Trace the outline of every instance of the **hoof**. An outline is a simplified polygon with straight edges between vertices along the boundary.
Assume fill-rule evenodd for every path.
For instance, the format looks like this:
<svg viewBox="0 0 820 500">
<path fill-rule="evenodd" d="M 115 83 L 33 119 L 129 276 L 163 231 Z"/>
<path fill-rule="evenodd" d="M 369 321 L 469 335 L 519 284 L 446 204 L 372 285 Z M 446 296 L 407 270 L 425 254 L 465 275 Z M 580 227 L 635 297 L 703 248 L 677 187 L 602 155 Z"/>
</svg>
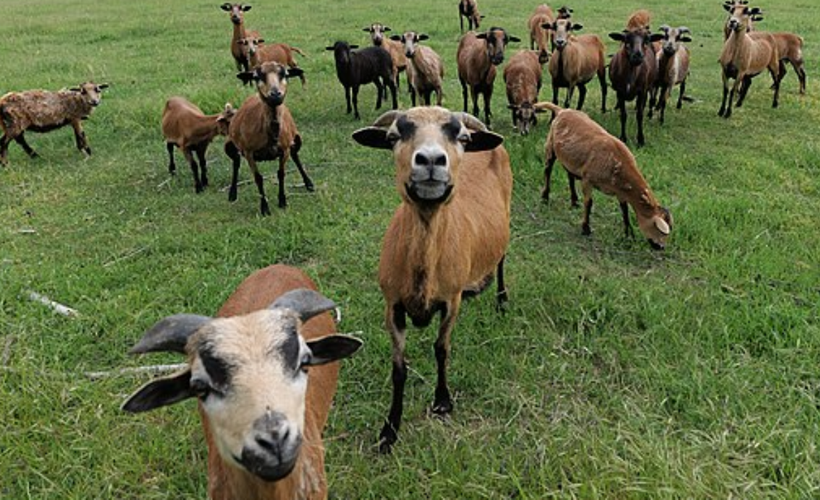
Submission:
<svg viewBox="0 0 820 500">
<path fill-rule="evenodd" d="M 435 415 L 439 417 L 445 417 L 452 413 L 453 409 L 453 404 L 450 399 L 435 402 L 431 408 L 431 412 Z"/>
<path fill-rule="evenodd" d="M 380 433 L 379 446 L 379 452 L 382 454 L 390 454 L 393 446 L 397 440 L 397 433 L 389 423 L 386 423 Z"/>
</svg>

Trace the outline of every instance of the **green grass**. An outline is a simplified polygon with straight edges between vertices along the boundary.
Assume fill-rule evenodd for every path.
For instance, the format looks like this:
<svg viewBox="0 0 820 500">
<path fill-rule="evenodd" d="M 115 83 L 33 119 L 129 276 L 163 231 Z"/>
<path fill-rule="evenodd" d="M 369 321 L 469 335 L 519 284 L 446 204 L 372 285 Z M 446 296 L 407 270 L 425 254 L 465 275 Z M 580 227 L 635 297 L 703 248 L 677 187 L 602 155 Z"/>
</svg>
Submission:
<svg viewBox="0 0 820 500">
<path fill-rule="evenodd" d="M 86 161 L 74 148 L 70 128 L 28 138 L 42 158 L 32 162 L 12 143 L 9 167 L 0 168 L 0 353 L 9 352 L 0 373 L 0 498 L 203 498 L 206 494 L 206 452 L 193 401 L 135 417 L 119 412 L 119 405 L 147 376 L 90 380 L 82 373 L 177 360 L 169 355 L 133 360 L 125 352 L 158 319 L 177 312 L 213 313 L 242 279 L 254 270 L 278 261 L 300 266 L 316 279 L 324 293 L 345 307 L 341 331 L 360 333 L 366 347 L 345 364 L 326 436 L 328 477 L 335 498 L 808 498 L 820 495 L 820 310 L 820 244 L 817 236 L 820 190 L 818 50 L 820 9 L 813 0 L 759 3 L 768 13 L 760 28 L 796 31 L 805 38 L 808 94 L 799 97 L 793 70 L 784 81 L 780 108 L 772 111 L 767 76 L 756 78 L 745 105 L 728 121 L 719 119 L 722 8 L 716 3 L 645 1 L 657 24 L 688 25 L 693 32 L 690 90 L 695 102 L 667 113 L 667 124 L 647 123 L 647 146 L 635 154 L 656 195 L 671 208 L 676 222 L 668 250 L 655 254 L 642 240 L 624 241 L 616 201 L 596 192 L 591 238 L 580 235 L 580 211 L 570 210 L 565 177 L 558 169 L 549 206 L 540 203 L 545 122 L 525 139 L 513 134 L 501 80 L 496 81 L 494 129 L 506 135 L 515 178 L 508 274 L 511 302 L 505 317 L 494 313 L 491 293 L 465 305 L 454 333 L 451 381 L 457 409 L 446 422 L 427 416 L 435 381 L 434 328 L 410 331 L 407 350 L 411 362 L 400 441 L 391 456 L 380 456 L 374 446 L 390 399 L 390 343 L 382 323 L 383 302 L 375 279 L 381 236 L 398 201 L 389 155 L 355 146 L 349 134 L 377 117 L 372 86 L 360 92 L 361 123 L 346 115 L 331 56 L 322 49 L 338 38 L 367 45 L 363 26 L 375 22 L 427 32 L 446 65 L 445 105 L 456 110 L 462 106 L 455 65 L 458 24 L 454 2 L 288 1 L 255 4 L 247 16 L 248 25 L 309 52 L 301 61 L 309 86 L 292 85 L 287 100 L 304 137 L 303 157 L 318 187 L 315 194 L 306 193 L 293 169 L 287 179 L 290 208 L 261 219 L 254 186 L 241 185 L 237 203 L 228 204 L 229 165 L 218 140 L 209 152 L 212 187 L 196 196 L 185 164 L 169 182 L 159 120 L 165 98 L 183 94 L 211 113 L 230 101 L 237 105 L 251 92 L 239 85 L 229 52 L 230 22 L 215 2 L 33 0 L 5 8 L 0 21 L 0 91 L 71 86 L 91 77 L 112 86 L 85 127 L 95 155 Z M 619 31 L 636 3 L 579 0 L 571 5 L 587 33 Z M 485 20 L 525 39 L 525 21 L 535 4 L 481 0 Z M 64 318 L 25 297 L 31 289 L 80 310 L 79 318 Z M 592 85 L 586 110 L 612 132 L 618 132 L 616 113 L 599 114 L 600 92 Z M 551 98 L 547 77 L 541 98 Z"/>
</svg>

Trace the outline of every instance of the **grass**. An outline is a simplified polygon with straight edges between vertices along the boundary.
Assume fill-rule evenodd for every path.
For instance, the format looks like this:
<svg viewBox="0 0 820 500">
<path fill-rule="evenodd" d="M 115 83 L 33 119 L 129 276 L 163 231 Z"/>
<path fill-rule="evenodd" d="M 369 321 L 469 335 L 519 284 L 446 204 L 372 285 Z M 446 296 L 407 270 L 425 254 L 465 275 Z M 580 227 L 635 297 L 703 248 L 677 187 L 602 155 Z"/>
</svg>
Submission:
<svg viewBox="0 0 820 500">
<path fill-rule="evenodd" d="M 241 186 L 237 203 L 228 204 L 229 164 L 218 141 L 209 152 L 212 187 L 196 196 L 186 167 L 169 182 L 159 120 L 163 102 L 170 95 L 184 95 L 214 113 L 228 100 L 237 105 L 251 92 L 238 84 L 228 48 L 230 24 L 216 2 L 81 2 L 77 0 L 31 0 L 6 10 L 0 21 L 0 91 L 70 86 L 92 77 L 112 85 L 85 128 L 95 155 L 86 161 L 75 149 L 69 128 L 28 139 L 43 158 L 32 162 L 12 143 L 9 166 L 0 169 L 0 473 L 0 498 L 205 498 L 206 452 L 193 402 L 133 417 L 119 412 L 119 405 L 147 376 L 89 380 L 83 372 L 179 360 L 169 355 L 133 360 L 125 352 L 158 319 L 177 312 L 212 313 L 249 272 L 278 261 L 303 267 L 345 311 L 341 331 L 360 332 L 366 347 L 345 365 L 326 435 L 329 482 L 335 498 L 810 498 L 820 490 L 820 326 L 820 247 L 815 216 L 820 210 L 817 79 L 820 7 L 808 0 L 761 4 L 768 14 L 760 28 L 792 30 L 805 37 L 808 94 L 799 97 L 793 70 L 784 81 L 780 108 L 772 111 L 768 77 L 757 77 L 746 103 L 728 122 L 718 118 L 722 8 L 687 0 L 675 3 L 647 0 L 657 23 L 686 24 L 693 30 L 691 92 L 696 102 L 668 112 L 666 125 L 647 124 L 647 146 L 635 154 L 656 195 L 674 212 L 675 226 L 668 250 L 656 254 L 642 241 L 623 240 L 616 201 L 596 192 L 592 237 L 580 235 L 580 212 L 570 210 L 564 175 L 554 175 L 552 204 L 541 202 L 544 122 L 528 138 L 514 135 L 499 78 L 493 103 L 495 130 L 505 134 L 515 176 L 511 243 L 507 263 L 511 302 L 506 316 L 495 314 L 490 293 L 465 306 L 456 328 L 450 375 L 457 407 L 444 422 L 426 415 L 434 387 L 433 328 L 409 332 L 410 367 L 401 440 L 391 456 L 379 456 L 374 446 L 390 397 L 389 339 L 382 326 L 383 302 L 375 279 L 381 236 L 398 201 L 389 155 L 355 146 L 349 134 L 375 118 L 373 88 L 361 91 L 361 123 L 344 114 L 343 94 L 325 46 L 340 38 L 367 45 L 362 27 L 375 21 L 428 33 L 446 65 L 445 105 L 456 110 L 462 105 L 454 60 L 458 34 L 455 5 L 429 0 L 408 5 L 362 0 L 336 7 L 319 0 L 254 5 L 247 24 L 310 53 L 300 60 L 309 86 L 292 85 L 287 100 L 305 139 L 302 155 L 317 185 L 316 194 L 305 193 L 292 169 L 287 180 L 290 208 L 261 219 L 253 185 Z M 618 31 L 637 3 L 579 0 L 571 5 L 587 33 Z M 481 0 L 487 22 L 522 37 L 532 5 L 517 7 L 501 0 Z M 32 289 L 80 310 L 79 318 L 64 318 L 24 297 Z M 599 91 L 592 85 L 586 110 L 612 132 L 618 132 L 616 113 L 599 114 Z"/>
</svg>

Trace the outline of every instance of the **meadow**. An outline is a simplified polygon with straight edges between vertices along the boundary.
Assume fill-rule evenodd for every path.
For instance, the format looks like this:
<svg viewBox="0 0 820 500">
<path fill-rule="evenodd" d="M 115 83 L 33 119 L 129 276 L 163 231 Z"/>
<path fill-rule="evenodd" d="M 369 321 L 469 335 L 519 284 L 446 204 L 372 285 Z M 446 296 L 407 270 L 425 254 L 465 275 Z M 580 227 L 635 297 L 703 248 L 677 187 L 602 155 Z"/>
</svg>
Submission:
<svg viewBox="0 0 820 500">
<path fill-rule="evenodd" d="M 596 192 L 591 237 L 581 236 L 581 211 L 571 209 L 563 169 L 555 170 L 551 204 L 541 203 L 545 119 L 525 138 L 512 129 L 500 76 L 495 83 L 493 130 L 505 135 L 515 179 L 507 273 L 510 301 L 506 315 L 496 314 L 492 292 L 466 303 L 454 332 L 450 376 L 456 410 L 446 421 L 428 415 L 435 381 L 434 328 L 408 331 L 408 377 L 404 425 L 392 456 L 379 455 L 376 440 L 390 401 L 390 339 L 383 326 L 383 302 L 376 277 L 381 237 L 398 202 L 391 155 L 355 145 L 350 134 L 378 117 L 372 85 L 360 92 L 361 122 L 344 113 L 344 96 L 327 46 L 340 39 L 368 45 L 363 28 L 373 22 L 427 33 L 446 65 L 445 107 L 461 109 L 455 54 L 459 34 L 456 1 L 420 0 L 414 2 L 293 0 L 257 1 L 246 15 L 246 26 L 302 49 L 307 86 L 291 83 L 286 101 L 305 139 L 301 155 L 317 187 L 307 194 L 292 163 L 286 181 L 290 207 L 260 218 L 254 185 L 241 184 L 237 203 L 226 200 L 231 167 L 218 138 L 208 152 L 211 186 L 199 196 L 180 154 L 177 175 L 170 179 L 159 125 L 163 104 L 169 96 L 183 95 L 213 114 L 229 101 L 238 106 L 253 90 L 240 85 L 229 50 L 231 23 L 217 2 L 32 0 L 3 4 L 0 26 L 0 91 L 69 87 L 91 78 L 111 85 L 85 127 L 94 155 L 86 159 L 75 149 L 70 128 L 27 138 L 42 157 L 32 161 L 12 142 L 9 166 L 0 167 L 0 497 L 10 499 L 205 498 L 206 449 L 193 401 L 141 415 L 124 415 L 118 407 L 149 375 L 117 375 L 92 380 L 85 373 L 180 361 L 169 354 L 133 359 L 125 353 L 155 321 L 180 311 L 212 315 L 240 281 L 254 270 L 279 261 L 303 268 L 344 311 L 339 331 L 353 333 L 366 342 L 360 353 L 345 362 L 325 438 L 332 498 L 808 498 L 820 496 L 820 250 L 817 215 L 820 211 L 820 5 L 814 0 L 763 0 L 761 29 L 794 31 L 804 37 L 809 91 L 801 97 L 791 67 L 783 83 L 779 109 L 772 109 L 768 74 L 755 79 L 746 102 L 729 120 L 718 118 L 723 11 L 719 0 L 571 2 L 584 33 L 601 34 L 611 55 L 618 47 L 605 34 L 621 30 L 631 10 L 642 6 L 654 12 L 654 24 L 686 25 L 692 29 L 692 70 L 687 89 L 695 102 L 667 111 L 666 123 L 646 122 L 647 147 L 634 151 L 654 194 L 673 212 L 675 225 L 666 251 L 653 252 L 642 238 L 624 240 L 617 202 Z M 499 25 L 523 39 L 535 3 L 479 0 L 486 26 Z M 619 131 L 613 91 L 602 115 L 598 85 L 591 85 L 585 109 L 612 133 Z M 79 316 L 69 319 L 26 297 L 32 289 L 79 310 Z M 275 193 L 274 163 L 264 163 L 268 196 Z M 401 108 L 411 104 L 402 75 Z M 547 75 L 541 99 L 552 97 Z M 251 180 L 243 161 L 241 181 Z M 511 44 L 510 53 L 529 44 Z"/>
</svg>

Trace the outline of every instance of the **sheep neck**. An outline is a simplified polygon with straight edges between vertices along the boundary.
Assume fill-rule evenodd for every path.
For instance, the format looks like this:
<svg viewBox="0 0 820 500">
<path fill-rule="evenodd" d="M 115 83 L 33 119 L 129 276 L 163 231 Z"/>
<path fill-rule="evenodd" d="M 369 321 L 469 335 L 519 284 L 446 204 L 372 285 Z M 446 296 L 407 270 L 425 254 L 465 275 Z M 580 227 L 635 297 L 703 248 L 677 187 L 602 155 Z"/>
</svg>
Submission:
<svg viewBox="0 0 820 500">
<path fill-rule="evenodd" d="M 66 115 L 84 118 L 90 115 L 93 110 L 93 106 L 86 101 L 78 92 L 69 91 L 62 100 Z"/>
<path fill-rule="evenodd" d="M 740 67 L 747 58 L 750 48 L 751 41 L 746 33 L 745 27 L 740 30 L 731 31 L 729 37 L 726 41 L 721 58 L 721 63 L 725 66 L 731 66 L 736 70 Z"/>
<path fill-rule="evenodd" d="M 192 123 L 188 131 L 191 137 L 190 144 L 193 145 L 212 140 L 218 133 L 217 120 L 220 114 L 203 116 Z"/>
</svg>

